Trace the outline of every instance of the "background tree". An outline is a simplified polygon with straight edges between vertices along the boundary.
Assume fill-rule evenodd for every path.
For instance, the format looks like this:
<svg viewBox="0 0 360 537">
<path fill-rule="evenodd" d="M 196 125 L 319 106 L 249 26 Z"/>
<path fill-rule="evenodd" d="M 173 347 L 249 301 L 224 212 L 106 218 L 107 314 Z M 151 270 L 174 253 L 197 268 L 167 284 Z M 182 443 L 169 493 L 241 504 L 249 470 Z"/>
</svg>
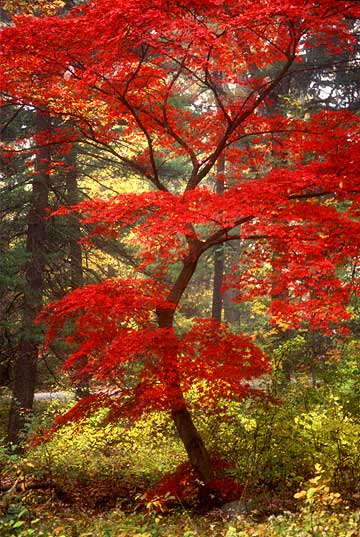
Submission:
<svg viewBox="0 0 360 537">
<path fill-rule="evenodd" d="M 58 145 L 63 138 L 56 135 L 57 130 L 66 129 L 66 123 L 60 118 L 50 117 L 46 112 L 46 107 L 23 106 L 4 89 L 1 119 L 2 159 L 1 188 L 2 228 L 2 256 L 1 347 L 1 384 L 13 388 L 13 398 L 9 418 L 9 440 L 16 442 L 28 411 L 32 408 L 34 391 L 37 385 L 50 383 L 57 379 L 55 371 L 64 357 L 63 352 L 58 349 L 55 362 L 53 356 L 47 356 L 40 369 L 42 378 L 38 379 L 38 361 L 39 347 L 42 343 L 42 333 L 34 324 L 34 320 L 42 306 L 43 300 L 61 297 L 70 289 L 81 285 L 83 280 L 82 254 L 79 242 L 80 234 L 78 219 L 74 216 L 69 225 L 64 226 L 59 222 L 47 220 L 49 205 L 54 209 L 60 205 L 76 203 L 82 197 L 77 180 L 77 156 L 80 147 L 75 145 L 73 136 L 70 145 Z M 2 19 L 6 25 L 11 25 L 14 15 L 21 14 L 43 17 L 47 15 L 63 16 L 74 3 L 61 1 L 24 3 L 10 0 L 2 8 Z M 92 272 L 90 279 L 95 278 Z"/>
<path fill-rule="evenodd" d="M 32 183 L 32 190 L 28 217 L 27 230 L 24 293 L 24 302 L 22 312 L 22 317 L 21 335 L 15 368 L 15 382 L 13 392 L 12 407 L 10 411 L 9 432 L 9 439 L 15 442 L 25 420 L 24 411 L 32 408 L 36 379 L 38 351 L 38 335 L 35 329 L 34 322 L 42 307 L 42 302 L 44 282 L 46 227 L 46 211 L 49 201 L 49 182 L 50 154 L 49 147 L 44 146 L 37 151 L 35 159 L 35 176 Z M 46 112 L 38 111 L 36 118 L 36 134 L 40 136 L 45 131 L 50 129 Z"/>
</svg>

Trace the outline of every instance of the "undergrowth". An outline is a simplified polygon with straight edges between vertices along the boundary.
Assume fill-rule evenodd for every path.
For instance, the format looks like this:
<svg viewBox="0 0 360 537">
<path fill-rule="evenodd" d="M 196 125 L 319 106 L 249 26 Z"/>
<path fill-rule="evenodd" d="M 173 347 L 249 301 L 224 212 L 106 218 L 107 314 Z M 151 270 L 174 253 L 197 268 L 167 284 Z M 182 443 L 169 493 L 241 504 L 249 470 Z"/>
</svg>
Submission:
<svg viewBox="0 0 360 537">
<path fill-rule="evenodd" d="M 124 421 L 104 425 L 104 410 L 83 421 L 60 428 L 49 441 L 27 449 L 26 453 L 20 455 L 4 444 L 0 449 L 0 476 L 2 485 L 8 483 L 11 489 L 4 493 L 0 505 L 0 537 L 27 536 L 94 537 L 149 536 L 178 536 L 187 537 L 211 535 L 230 537 L 260 536 L 269 537 L 360 537 L 360 424 L 355 398 L 350 399 L 347 391 L 329 383 L 314 387 L 299 376 L 296 383 L 291 383 L 282 394 L 281 399 L 272 396 L 235 403 L 220 402 L 217 413 L 195 412 L 194 419 L 211 451 L 217 454 L 216 473 L 212 487 L 220 500 L 199 513 L 197 503 L 201 485 L 188 464 L 185 451 L 166 412 L 155 412 L 136 422 Z M 25 441 L 50 425 L 55 414 L 66 409 L 63 403 L 53 402 L 42 412 L 29 419 Z M 234 511 L 220 505 L 231 506 L 234 501 Z"/>
</svg>

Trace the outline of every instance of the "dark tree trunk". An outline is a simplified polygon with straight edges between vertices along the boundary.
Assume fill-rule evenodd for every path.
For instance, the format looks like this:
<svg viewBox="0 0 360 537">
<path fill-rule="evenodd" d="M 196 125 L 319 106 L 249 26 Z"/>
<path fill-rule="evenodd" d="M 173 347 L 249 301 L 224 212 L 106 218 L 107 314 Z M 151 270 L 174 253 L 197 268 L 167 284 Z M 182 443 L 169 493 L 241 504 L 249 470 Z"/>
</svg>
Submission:
<svg viewBox="0 0 360 537">
<path fill-rule="evenodd" d="M 223 300 L 224 310 L 224 316 L 225 322 L 234 325 L 238 325 L 240 321 L 241 317 L 240 311 L 238 306 L 234 302 L 234 298 L 237 294 L 236 290 L 233 289 L 229 289 L 224 292 Z"/>
<path fill-rule="evenodd" d="M 0 367 L 0 386 L 7 386 L 10 384 L 11 372 L 11 364 L 12 358 L 10 338 L 8 337 L 6 323 L 12 300 L 13 300 L 12 293 L 8 290 L 7 285 L 0 286 Z M 0 259 L 6 255 L 6 253 L 9 249 L 9 240 L 0 232 Z"/>
<path fill-rule="evenodd" d="M 28 217 L 26 248 L 27 257 L 24 276 L 24 297 L 21 336 L 17 352 L 14 374 L 14 383 L 12 400 L 9 417 L 8 440 L 17 444 L 19 440 L 19 434 L 24 425 L 26 413 L 32 409 L 37 375 L 37 364 L 39 344 L 39 335 L 34 323 L 36 317 L 42 307 L 45 259 L 46 227 L 46 210 L 48 206 L 50 150 L 48 145 L 37 150 L 35 161 L 35 172 L 32 187 L 32 193 Z M 35 115 L 35 131 L 39 133 L 49 129 L 49 121 L 47 115 L 39 111 Z"/>
<path fill-rule="evenodd" d="M 84 282 L 82 260 L 82 249 L 79 241 L 81 236 L 79 218 L 77 213 L 70 213 L 68 220 L 70 228 L 69 238 L 70 254 L 71 278 L 71 288 L 75 289 L 83 286 Z M 73 148 L 70 153 L 65 156 L 65 163 L 67 167 L 66 177 L 65 177 L 67 193 L 67 205 L 71 206 L 77 204 L 80 200 L 78 185 L 75 150 Z"/>
<path fill-rule="evenodd" d="M 195 426 L 189 412 L 185 405 L 184 408 L 179 410 L 172 410 L 172 417 L 179 435 L 184 445 L 191 463 L 201 478 L 204 484 L 208 483 L 211 477 L 211 467 L 209 454 L 202 439 Z"/>
<path fill-rule="evenodd" d="M 82 260 L 82 248 L 80 242 L 81 235 L 80 224 L 78 214 L 75 212 L 70 214 L 68 219 L 69 227 L 70 268 L 71 272 L 71 288 L 76 289 L 84 286 L 84 278 Z M 65 178 L 67 194 L 67 205 L 71 206 L 77 204 L 80 200 L 78 184 L 78 178 L 76 162 L 76 152 L 74 146 L 70 153 L 65 156 L 65 162 L 67 169 Z M 76 397 L 79 399 L 89 395 L 89 378 L 82 378 L 81 381 L 77 380 L 75 386 Z"/>
<path fill-rule="evenodd" d="M 230 288 L 225 291 L 223 295 L 224 318 L 225 322 L 230 324 L 238 328 L 240 324 L 241 318 L 241 310 L 238 305 L 234 303 L 234 299 L 238 293 L 236 289 Z M 231 272 L 234 267 L 238 266 L 240 257 L 243 250 L 246 249 L 246 245 L 243 245 L 240 240 L 231 243 L 231 247 L 227 247 L 226 266 L 226 271 Z M 245 325 L 248 319 L 244 319 Z"/>
<path fill-rule="evenodd" d="M 11 357 L 11 344 L 10 339 L 7 333 L 6 324 L 6 320 L 9 309 L 9 303 L 11 303 L 11 295 L 5 291 L 3 295 L 0 299 L 0 386 L 9 386 L 11 377 Z"/>
<path fill-rule="evenodd" d="M 282 372 L 280 384 L 278 382 L 278 377 L 274 374 L 272 384 L 275 395 L 279 388 L 282 390 L 287 388 L 287 387 L 291 381 L 291 376 L 295 369 L 295 365 L 291 356 L 285 356 L 281 359 L 281 363 L 276 366 L 280 367 Z M 277 326 L 275 335 L 273 336 L 273 340 L 277 342 L 278 345 L 281 345 L 288 341 L 293 337 L 295 333 L 293 329 L 281 329 Z M 272 287 L 274 288 L 278 278 L 278 272 L 276 266 L 276 260 L 279 254 L 274 251 L 272 257 L 272 270 L 274 274 L 273 283 Z M 289 297 L 289 291 L 287 288 L 282 292 L 275 293 L 272 290 L 272 298 L 286 301 Z M 286 244 L 282 245 L 283 250 L 281 255 L 287 259 L 288 255 L 288 248 Z"/>
<path fill-rule="evenodd" d="M 223 244 L 217 245 L 214 250 L 214 275 L 213 282 L 212 305 L 212 317 L 221 323 L 222 317 L 223 302 L 222 289 L 224 272 L 225 258 L 225 248 Z M 217 165 L 217 172 L 223 174 L 225 171 L 225 156 L 223 153 L 219 159 Z M 216 193 L 221 195 L 224 193 L 225 187 L 224 182 L 220 180 L 216 180 Z"/>
<path fill-rule="evenodd" d="M 186 404 L 179 382 L 175 387 L 172 382 L 172 389 L 176 388 L 177 396 L 176 401 L 171 411 L 172 417 L 180 438 L 183 443 L 188 455 L 189 461 L 195 469 L 206 487 L 211 477 L 211 470 L 210 457 L 205 445 L 199 433 L 196 428 Z M 174 309 L 163 309 L 159 308 L 157 312 L 158 322 L 160 328 L 169 328 L 173 327 L 173 323 L 175 310 L 196 268 L 197 262 L 200 255 L 200 251 L 194 251 L 189 257 L 188 261 L 184 263 L 183 268 L 176 281 L 168 297 L 169 303 L 174 304 Z"/>
<path fill-rule="evenodd" d="M 214 251 L 214 276 L 213 283 L 212 306 L 212 317 L 221 323 L 222 318 L 223 302 L 222 287 L 223 283 L 224 265 L 224 245 L 218 245 Z"/>
</svg>

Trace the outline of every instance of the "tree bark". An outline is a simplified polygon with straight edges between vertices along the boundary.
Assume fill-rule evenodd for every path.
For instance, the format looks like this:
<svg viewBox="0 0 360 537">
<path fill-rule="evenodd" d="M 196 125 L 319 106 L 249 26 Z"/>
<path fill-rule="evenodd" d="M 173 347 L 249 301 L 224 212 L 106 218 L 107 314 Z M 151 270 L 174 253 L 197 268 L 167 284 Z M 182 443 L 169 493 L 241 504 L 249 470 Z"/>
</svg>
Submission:
<svg viewBox="0 0 360 537">
<path fill-rule="evenodd" d="M 82 248 L 80 243 L 81 233 L 78 213 L 74 212 L 69 215 L 69 225 L 70 229 L 69 236 L 71 283 L 72 290 L 82 287 L 84 284 L 84 278 L 82 260 Z M 65 180 L 67 195 L 67 205 L 71 206 L 77 204 L 80 200 L 78 184 L 78 175 L 76 163 L 76 154 L 74 146 L 70 153 L 65 156 L 65 163 L 67 167 Z M 83 378 L 75 383 L 75 392 L 78 399 L 89 395 L 90 391 L 89 386 L 89 378 Z"/>
<path fill-rule="evenodd" d="M 24 289 L 23 312 L 20 342 L 18 348 L 14 374 L 14 382 L 8 429 L 8 441 L 15 443 L 19 443 L 19 434 L 24 425 L 26 413 L 32 409 L 37 375 L 37 364 L 39 344 L 39 337 L 34 322 L 42 307 L 44 279 L 46 230 L 46 210 L 48 205 L 50 150 L 48 145 L 36 150 L 35 163 L 35 172 L 32 184 L 32 192 L 28 217 L 28 221 L 26 245 L 26 253 L 27 259 L 24 272 Z M 35 115 L 35 131 L 39 133 L 49 129 L 49 120 L 45 113 L 37 111 Z"/>
<path fill-rule="evenodd" d="M 11 347 L 6 328 L 6 322 L 12 299 L 12 293 L 8 291 L 7 285 L 0 285 L 0 291 L 1 295 L 0 300 L 0 386 L 7 386 L 10 384 L 11 372 Z M 0 231 L 0 258 L 5 257 L 6 253 L 9 249 L 9 242 L 5 236 Z"/>
<path fill-rule="evenodd" d="M 224 244 L 218 244 L 214 250 L 214 275 L 213 282 L 212 305 L 212 317 L 221 323 L 222 318 L 223 302 L 222 289 L 224 273 L 225 257 L 225 249 Z M 225 156 L 224 152 L 219 158 L 217 165 L 217 172 L 223 174 L 225 171 Z M 223 181 L 220 180 L 216 180 L 216 193 L 222 195 L 225 189 L 225 185 Z"/>
<path fill-rule="evenodd" d="M 233 326 L 238 328 L 241 320 L 241 310 L 238 305 L 234 303 L 234 298 L 238 294 L 236 290 L 231 287 L 224 292 L 223 297 L 224 318 L 225 322 Z M 227 266 L 226 271 L 230 273 L 232 269 L 239 264 L 239 259 L 242 252 L 246 247 L 246 245 L 243 245 L 240 240 L 231 243 L 231 245 L 227 249 L 227 253 L 226 262 Z M 248 319 L 244 319 L 245 324 Z"/>
<path fill-rule="evenodd" d="M 205 487 L 211 477 L 211 470 L 210 457 L 205 445 L 195 425 L 189 412 L 181 388 L 179 381 L 176 386 L 172 383 L 171 388 L 177 392 L 176 402 L 171 410 L 171 415 L 180 438 L 184 445 L 190 462 L 197 472 Z M 171 291 L 168 296 L 168 301 L 172 304 L 172 308 L 165 309 L 161 308 L 157 309 L 158 324 L 160 328 L 172 328 L 175 314 L 176 308 L 196 268 L 198 259 L 202 253 L 193 242 L 188 259 L 184 263 L 183 268 L 178 277 Z"/>
<path fill-rule="evenodd" d="M 224 245 L 222 244 L 217 246 L 214 250 L 214 276 L 213 283 L 212 306 L 212 317 L 221 323 L 222 318 L 223 302 L 222 290 L 224 269 Z"/>
<path fill-rule="evenodd" d="M 178 410 L 174 409 L 172 411 L 172 416 L 175 426 L 188 454 L 188 457 L 192 465 L 196 470 L 205 485 L 208 483 L 211 477 L 211 467 L 209 454 L 202 439 L 193 422 L 193 421 L 191 416 L 185 405 L 184 408 Z"/>
<path fill-rule="evenodd" d="M 82 260 L 82 249 L 79 241 L 81 236 L 79 218 L 77 213 L 70 213 L 69 218 L 70 233 L 69 236 L 70 257 L 71 277 L 71 288 L 75 289 L 83 286 L 84 282 Z M 71 206 L 76 204 L 80 201 L 77 176 L 76 159 L 74 149 L 72 149 L 71 153 L 67 154 L 64 159 L 67 169 L 65 178 L 67 194 L 67 205 Z"/>
<path fill-rule="evenodd" d="M 224 310 L 224 318 L 225 322 L 230 324 L 234 326 L 234 325 L 238 326 L 241 318 L 240 310 L 236 305 L 233 300 L 237 293 L 234 289 L 229 289 L 225 291 L 223 298 Z"/>
</svg>

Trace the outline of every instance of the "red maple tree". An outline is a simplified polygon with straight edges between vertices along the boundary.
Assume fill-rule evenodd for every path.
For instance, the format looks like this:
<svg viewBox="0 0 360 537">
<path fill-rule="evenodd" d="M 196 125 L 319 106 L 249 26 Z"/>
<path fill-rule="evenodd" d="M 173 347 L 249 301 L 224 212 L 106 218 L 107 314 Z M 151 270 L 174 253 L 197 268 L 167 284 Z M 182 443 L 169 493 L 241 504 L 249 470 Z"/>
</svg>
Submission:
<svg viewBox="0 0 360 537">
<path fill-rule="evenodd" d="M 107 405 L 110 418 L 164 409 L 170 412 L 191 463 L 205 483 L 211 479 L 210 457 L 189 412 L 186 394 L 193 385 L 204 391 L 203 405 L 215 404 L 218 398 L 244 397 L 251 389 L 247 381 L 269 370 L 267 358 L 248 336 L 232 333 L 228 327 L 211 319 L 197 319 L 189 331 L 179 336 L 174 329 L 175 312 L 202 255 L 215 246 L 235 239 L 247 245 L 242 262 L 245 269 L 232 273 L 228 285 L 237 288 L 239 301 L 262 294 L 274 296 L 270 309 L 274 322 L 285 321 L 295 328 L 306 320 L 311 327 L 332 331 L 340 319 L 346 319 L 351 287 L 339 278 L 338 267 L 359 254 L 360 238 L 360 144 L 358 115 L 346 110 L 324 110 L 302 117 L 284 113 L 267 113 L 277 87 L 303 69 L 307 50 L 325 50 L 328 66 L 346 49 L 350 56 L 355 42 L 350 22 L 360 16 L 359 3 L 345 0 L 250 1 L 246 0 L 96 0 L 74 9 L 65 17 L 18 17 L 13 26 L 2 30 L 1 77 L 4 100 L 40 108 L 63 120 L 62 130 L 50 135 L 44 132 L 44 142 L 66 145 L 77 141 L 94 146 L 119 159 L 128 173 L 147 179 L 149 191 L 120 194 L 110 200 L 88 200 L 70 209 L 61 209 L 58 214 L 77 210 L 93 236 L 116 237 L 131 228 L 131 237 L 140 249 L 138 265 L 152 270 L 154 278 L 113 279 L 80 288 L 46 307 L 40 318 L 48 326 L 47 341 L 61 336 L 67 320 L 73 320 L 73 335 L 65 338 L 74 348 L 64 366 L 120 389 L 112 395 L 98 393 L 80 401 L 59 423 Z M 170 268 L 180 267 L 172 283 L 163 284 Z M 224 193 L 213 192 L 213 180 L 227 183 Z M 274 270 L 256 270 L 270 263 Z M 216 166 L 225 157 L 225 167 Z M 135 374 L 129 383 L 129 371 Z"/>
</svg>

